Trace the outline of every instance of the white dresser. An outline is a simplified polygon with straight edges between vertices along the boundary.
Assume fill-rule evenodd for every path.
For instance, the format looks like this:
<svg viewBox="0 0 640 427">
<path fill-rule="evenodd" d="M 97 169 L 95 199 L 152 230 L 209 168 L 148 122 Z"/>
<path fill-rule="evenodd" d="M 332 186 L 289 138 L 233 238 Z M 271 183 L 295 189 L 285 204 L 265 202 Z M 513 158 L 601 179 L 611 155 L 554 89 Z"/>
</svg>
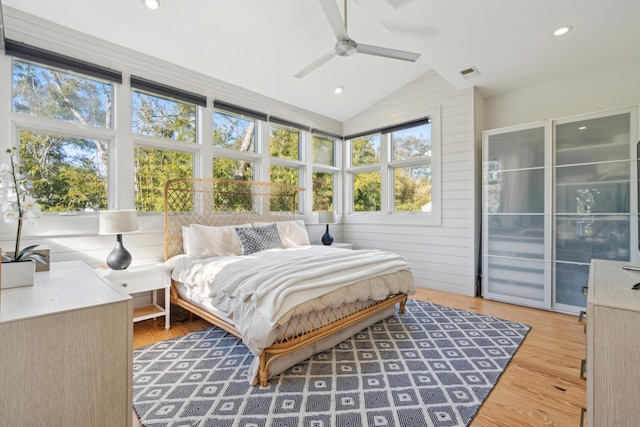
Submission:
<svg viewBox="0 0 640 427">
<path fill-rule="evenodd" d="M 640 272 L 622 270 L 624 265 L 640 265 L 627 262 L 593 260 L 591 263 L 587 302 L 587 355 L 586 359 L 587 397 L 587 425 L 595 427 L 601 426 L 632 427 L 638 426 L 640 422 L 640 406 L 638 399 L 640 388 L 640 290 L 631 290 L 632 286 L 640 281 Z"/>
<path fill-rule="evenodd" d="M 81 261 L 52 263 L 49 272 L 37 272 L 34 286 L 2 290 L 0 302 L 0 418 L 0 426 L 132 426 L 132 301 L 129 295 L 113 287 Z"/>
</svg>

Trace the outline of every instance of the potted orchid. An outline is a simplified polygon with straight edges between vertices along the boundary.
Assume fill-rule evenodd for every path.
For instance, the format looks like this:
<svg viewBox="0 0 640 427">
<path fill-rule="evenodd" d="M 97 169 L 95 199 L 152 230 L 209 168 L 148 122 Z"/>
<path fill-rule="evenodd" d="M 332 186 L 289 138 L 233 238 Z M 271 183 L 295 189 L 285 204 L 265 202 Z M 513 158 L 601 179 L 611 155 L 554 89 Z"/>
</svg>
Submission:
<svg viewBox="0 0 640 427">
<path fill-rule="evenodd" d="M 17 223 L 17 229 L 14 252 L 10 253 L 2 251 L 2 287 L 12 287 L 33 284 L 33 273 L 35 269 L 35 261 L 47 265 L 47 260 L 44 255 L 35 251 L 37 244 L 20 249 L 23 220 L 34 225 L 42 216 L 40 207 L 32 195 L 33 185 L 31 181 L 21 170 L 21 166 L 15 147 L 6 150 L 10 158 L 10 164 L 0 164 L 0 206 L 5 223 Z M 19 279 L 21 273 L 15 272 L 8 272 L 9 268 L 14 269 L 9 264 L 16 264 L 29 261 L 28 265 L 22 265 L 20 270 L 31 270 L 31 279 Z"/>
</svg>

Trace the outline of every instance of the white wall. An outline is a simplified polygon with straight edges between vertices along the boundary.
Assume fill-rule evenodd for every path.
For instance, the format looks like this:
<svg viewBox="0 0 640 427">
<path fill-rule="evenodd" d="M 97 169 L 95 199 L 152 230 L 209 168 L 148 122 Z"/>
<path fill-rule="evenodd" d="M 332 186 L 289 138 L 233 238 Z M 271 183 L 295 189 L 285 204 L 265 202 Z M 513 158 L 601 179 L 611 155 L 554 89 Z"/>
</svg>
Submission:
<svg viewBox="0 0 640 427">
<path fill-rule="evenodd" d="M 438 226 L 413 225 L 363 224 L 346 223 L 342 228 L 342 240 L 356 244 L 356 248 L 374 248 L 399 253 L 409 260 L 418 286 L 470 295 L 474 295 L 477 260 L 476 216 L 475 212 L 479 210 L 475 177 L 478 166 L 479 137 L 474 134 L 475 89 L 458 91 L 436 73 L 432 71 L 343 124 L 345 135 L 381 127 L 413 117 L 426 115 L 435 105 L 441 107 L 442 178 L 442 224 Z"/>
<path fill-rule="evenodd" d="M 484 131 L 508 126 L 530 123 L 539 120 L 556 119 L 582 114 L 630 106 L 640 104 L 640 61 L 635 61 L 621 67 L 596 70 L 571 78 L 512 92 L 485 99 L 485 116 Z"/>
</svg>

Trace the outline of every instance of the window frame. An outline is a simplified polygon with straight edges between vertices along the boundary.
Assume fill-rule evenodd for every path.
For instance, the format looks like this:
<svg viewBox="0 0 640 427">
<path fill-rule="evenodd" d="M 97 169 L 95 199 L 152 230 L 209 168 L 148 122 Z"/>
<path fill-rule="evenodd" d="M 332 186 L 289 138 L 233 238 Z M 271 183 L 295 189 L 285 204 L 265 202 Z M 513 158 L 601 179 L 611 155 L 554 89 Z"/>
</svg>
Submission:
<svg viewBox="0 0 640 427">
<path fill-rule="evenodd" d="M 211 151 L 211 173 L 214 177 L 214 162 L 216 158 L 221 158 L 251 162 L 253 163 L 253 181 L 261 181 L 263 166 L 263 129 L 265 129 L 265 121 L 251 114 L 244 115 L 234 111 L 230 111 L 214 107 L 215 108 L 211 109 L 210 120 L 211 137 L 209 139 L 209 143 Z M 254 151 L 242 151 L 229 148 L 218 147 L 214 145 L 213 136 L 215 122 L 213 117 L 216 112 L 225 115 L 253 121 L 255 123 L 254 134 Z"/>
<path fill-rule="evenodd" d="M 342 154 L 344 145 L 342 139 L 336 136 L 316 131 L 312 131 L 310 137 L 308 138 L 309 142 L 308 146 L 310 169 L 308 181 L 310 186 L 309 207 L 309 214 L 316 216 L 318 211 L 313 211 L 313 173 L 325 173 L 333 175 L 333 183 L 332 206 L 338 217 L 340 217 L 343 210 L 342 206 L 343 178 L 342 170 L 343 158 Z M 329 165 L 321 163 L 313 163 L 313 140 L 314 136 L 330 139 L 333 143 L 333 161 L 334 165 Z"/>
<path fill-rule="evenodd" d="M 345 211 L 344 219 L 345 223 L 364 224 L 413 225 L 442 226 L 441 175 L 441 107 L 437 106 L 427 111 L 431 128 L 431 155 L 429 165 L 425 165 L 425 157 L 404 160 L 392 161 L 391 142 L 391 133 L 395 130 L 395 126 L 390 126 L 386 132 L 382 134 L 383 128 L 368 132 L 364 132 L 345 140 L 344 157 L 350 161 L 344 169 L 346 185 L 343 186 L 343 192 Z M 395 198 L 394 173 L 397 168 L 416 166 L 417 165 L 431 166 L 431 212 L 405 211 L 395 211 Z M 381 211 L 358 212 L 354 211 L 353 197 L 354 173 L 379 171 L 381 182 Z M 351 166 L 352 152 L 352 140 L 362 136 L 372 135 L 376 133 L 381 134 L 381 160 L 379 164 L 356 166 Z M 420 119 L 409 119 L 407 124 Z"/>
</svg>

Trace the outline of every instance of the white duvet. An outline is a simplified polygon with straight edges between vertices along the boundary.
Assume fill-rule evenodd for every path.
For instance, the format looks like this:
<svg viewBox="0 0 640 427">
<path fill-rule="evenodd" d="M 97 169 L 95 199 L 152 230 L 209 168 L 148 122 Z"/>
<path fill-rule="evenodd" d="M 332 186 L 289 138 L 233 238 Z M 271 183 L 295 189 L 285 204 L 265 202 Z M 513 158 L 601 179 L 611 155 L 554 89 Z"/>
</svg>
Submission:
<svg viewBox="0 0 640 427">
<path fill-rule="evenodd" d="M 396 254 L 374 250 L 352 250 L 321 246 L 305 246 L 296 248 L 268 250 L 245 256 L 223 257 L 196 259 L 183 255 L 175 257 L 166 262 L 173 267 L 172 278 L 181 283 L 183 295 L 200 305 L 214 307 L 218 314 L 230 320 L 243 336 L 243 341 L 255 356 L 259 354 L 276 340 L 276 326 L 284 324 L 292 317 L 325 307 L 339 306 L 345 303 L 373 298 L 381 300 L 390 295 L 401 293 L 413 294 L 415 289 L 409 265 L 404 258 Z M 396 280 L 392 273 L 407 272 L 399 276 L 402 280 Z"/>
</svg>

